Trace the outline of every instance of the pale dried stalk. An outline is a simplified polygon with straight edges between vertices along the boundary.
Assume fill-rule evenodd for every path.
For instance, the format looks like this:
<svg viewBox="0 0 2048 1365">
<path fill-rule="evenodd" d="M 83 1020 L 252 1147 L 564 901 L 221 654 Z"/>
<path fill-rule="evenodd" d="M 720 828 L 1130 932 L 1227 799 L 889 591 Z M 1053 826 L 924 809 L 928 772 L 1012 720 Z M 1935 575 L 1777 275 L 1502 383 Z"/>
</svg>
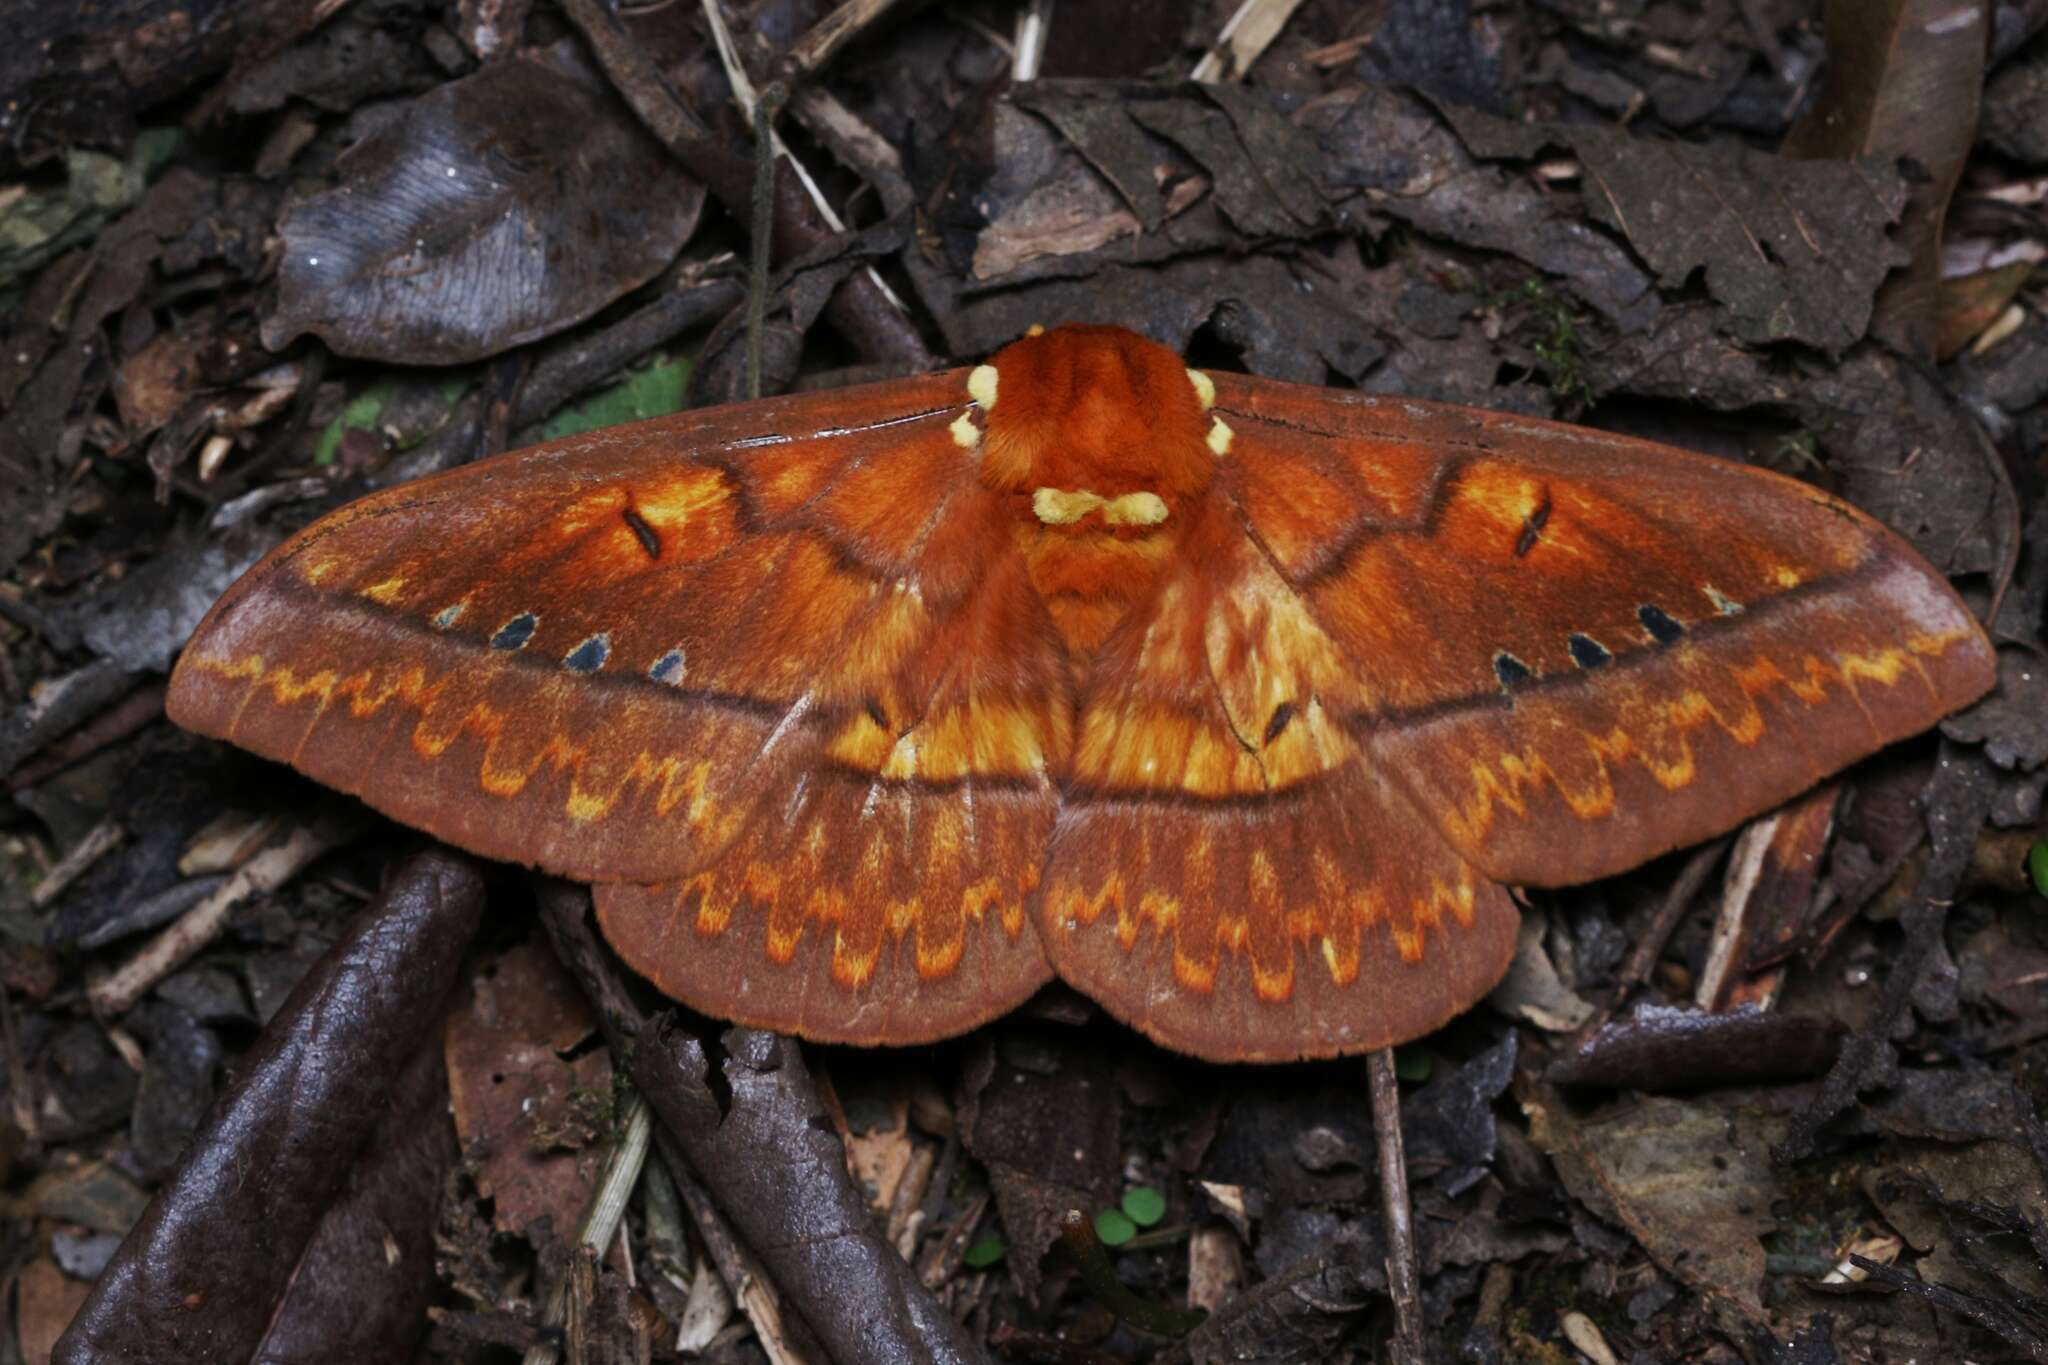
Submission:
<svg viewBox="0 0 2048 1365">
<path fill-rule="evenodd" d="M 735 100 L 751 126 L 754 121 L 759 95 L 740 58 L 724 18 L 719 0 L 701 0 L 722 66 L 734 93 Z M 821 217 L 833 232 L 845 232 L 845 225 L 806 168 L 790 151 L 779 135 L 771 130 L 770 135 L 775 153 L 788 163 Z M 908 310 L 871 264 L 863 269 L 893 307 L 907 315 Z M 767 224 L 755 224 L 755 231 L 769 231 Z"/>
<path fill-rule="evenodd" d="M 1012 83 L 1024 83 L 1037 79 L 1049 37 L 1054 0 L 1028 0 L 1017 16 L 1012 56 Z"/>
<path fill-rule="evenodd" d="M 628 1100 L 621 1134 L 610 1152 L 598 1184 L 585 1211 L 577 1244 L 602 1256 L 619 1231 L 625 1208 L 640 1178 L 648 1153 L 652 1130 L 650 1109 L 636 1092 Z M 551 1292 L 543 1312 L 542 1325 L 552 1328 L 562 1325 L 568 1316 L 573 1279 L 565 1274 Z M 538 1344 L 527 1349 L 521 1365 L 552 1365 L 558 1356 L 554 1345 Z"/>
<path fill-rule="evenodd" d="M 846 0 L 807 31 L 790 49 L 786 58 L 789 67 L 798 75 L 807 76 L 819 70 L 848 43 L 889 9 L 895 0 Z"/>
<path fill-rule="evenodd" d="M 283 842 L 258 853 L 214 892 L 158 934 L 122 967 L 93 984 L 87 993 L 96 1012 L 105 1017 L 119 1016 L 135 1005 L 155 985 L 186 962 L 223 930 L 234 907 L 252 896 L 274 891 L 323 854 L 353 839 L 366 822 L 359 810 L 336 806 L 293 829 Z"/>
<path fill-rule="evenodd" d="M 1223 27 L 1216 41 L 1192 71 L 1191 78 L 1196 82 L 1211 83 L 1240 80 L 1278 35 L 1300 4 L 1302 0 L 1245 0 Z"/>
<path fill-rule="evenodd" d="M 39 910 L 46 908 L 74 881 L 96 861 L 119 844 L 125 837 L 125 829 L 111 817 L 101 821 L 67 851 L 31 891 L 29 899 L 32 908 Z"/>
</svg>

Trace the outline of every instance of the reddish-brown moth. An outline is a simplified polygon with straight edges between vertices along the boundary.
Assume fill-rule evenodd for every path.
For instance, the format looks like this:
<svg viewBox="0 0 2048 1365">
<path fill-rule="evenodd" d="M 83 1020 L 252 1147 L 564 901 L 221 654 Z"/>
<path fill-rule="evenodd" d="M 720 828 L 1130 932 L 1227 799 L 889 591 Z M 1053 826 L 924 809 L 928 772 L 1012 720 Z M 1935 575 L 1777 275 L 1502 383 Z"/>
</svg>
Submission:
<svg viewBox="0 0 2048 1365">
<path fill-rule="evenodd" d="M 1276 1060 L 1371 1050 L 1429 1031 L 1477 1000 L 1506 969 L 1518 918 L 1503 886 L 1591 880 L 1721 831 L 1986 692 L 1993 648 L 1948 584 L 1888 531 L 1848 505 L 1791 479 L 1629 438 L 1522 417 L 1189 371 L 1173 352 L 1120 329 L 1067 327 L 1021 340 L 973 370 L 691 412 L 509 454 L 361 500 L 319 521 L 268 556 L 213 607 L 177 668 L 168 704 L 179 723 L 283 760 L 453 844 L 595 883 L 601 925 L 623 957 L 668 993 L 709 1013 L 821 1039 L 902 1044 L 954 1034 L 1009 1009 L 1057 974 L 1163 1044 L 1210 1058 Z"/>
</svg>

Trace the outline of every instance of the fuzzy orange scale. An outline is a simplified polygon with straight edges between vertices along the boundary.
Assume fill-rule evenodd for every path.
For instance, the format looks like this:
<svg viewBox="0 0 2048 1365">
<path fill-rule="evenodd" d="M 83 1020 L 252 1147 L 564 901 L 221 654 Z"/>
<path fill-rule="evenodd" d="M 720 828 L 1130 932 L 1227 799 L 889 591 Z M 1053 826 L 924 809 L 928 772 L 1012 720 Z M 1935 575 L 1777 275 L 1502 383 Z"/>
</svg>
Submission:
<svg viewBox="0 0 2048 1365">
<path fill-rule="evenodd" d="M 1590 880 L 1723 830 L 1986 692 L 1994 677 L 1991 645 L 1947 584 L 1885 528 L 1827 495 L 1776 475 L 1619 436 L 1501 414 L 1190 371 L 1173 352 L 1115 327 L 1065 327 L 1024 338 L 974 369 L 676 415 L 505 455 L 363 499 L 281 545 L 216 603 L 178 665 L 168 703 L 178 722 L 278 758 L 455 844 L 594 882 L 600 923 L 622 956 L 664 991 L 712 1014 L 828 1040 L 907 1044 L 957 1033 L 1013 1007 L 1056 974 L 1164 1044 L 1215 1059 L 1280 1060 L 1380 1048 L 1436 1027 L 1492 988 L 1513 953 L 1517 915 L 1502 883 Z"/>
</svg>

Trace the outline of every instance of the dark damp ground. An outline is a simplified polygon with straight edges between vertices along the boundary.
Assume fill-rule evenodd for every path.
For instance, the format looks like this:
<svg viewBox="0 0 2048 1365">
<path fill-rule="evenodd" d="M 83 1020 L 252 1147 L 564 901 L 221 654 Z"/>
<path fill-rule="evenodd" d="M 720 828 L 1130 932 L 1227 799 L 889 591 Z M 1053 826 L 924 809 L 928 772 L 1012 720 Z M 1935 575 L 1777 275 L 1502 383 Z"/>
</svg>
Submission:
<svg viewBox="0 0 2048 1365">
<path fill-rule="evenodd" d="M 1234 5 L 1058 3 L 1031 84 L 1015 83 L 1022 9 L 1002 3 L 902 5 L 825 44 L 819 4 L 726 5 L 739 60 L 788 96 L 778 126 L 844 230 L 784 183 L 758 327 L 747 325 L 752 146 L 699 5 L 152 0 L 15 5 L 0 64 L 0 762 L 12 798 L 0 814 L 0 1264 L 7 1290 L 0 1360 L 41 1361 L 100 1280 L 59 1359 L 498 1360 L 559 1344 L 571 1360 L 703 1360 L 1338 1361 L 1390 1359 L 1392 1318 L 1364 1062 L 1225 1070 L 1166 1055 L 1062 990 L 955 1043 L 886 1053 L 777 1043 L 685 1015 L 667 1023 L 590 939 L 578 890 L 417 853 L 422 837 L 164 719 L 164 675 L 208 603 L 269 545 L 353 495 L 539 439 L 745 394 L 826 386 L 977 359 L 1039 322 L 1123 322 L 1211 368 L 1584 421 L 1774 468 L 1836 492 L 1894 526 L 1988 618 L 2002 653 L 1998 693 L 1738 837 L 1595 885 L 1528 895 L 1523 953 L 1501 993 L 1398 1055 L 1426 1350 L 1436 1361 L 1860 1361 L 2048 1359 L 2048 844 L 2048 677 L 2039 637 L 2048 590 L 2048 291 L 2048 4 L 1822 0 L 1310 0 L 1218 84 L 1185 84 Z M 603 1257 L 573 1249 L 605 1171 L 653 1134 Z"/>
</svg>

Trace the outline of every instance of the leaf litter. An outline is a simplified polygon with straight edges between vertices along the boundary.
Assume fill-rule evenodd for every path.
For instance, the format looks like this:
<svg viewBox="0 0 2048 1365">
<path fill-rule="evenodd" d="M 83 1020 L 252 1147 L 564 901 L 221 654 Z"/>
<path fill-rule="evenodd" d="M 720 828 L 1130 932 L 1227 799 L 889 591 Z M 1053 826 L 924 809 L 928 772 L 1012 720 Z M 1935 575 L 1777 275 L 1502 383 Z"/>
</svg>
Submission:
<svg viewBox="0 0 2048 1365">
<path fill-rule="evenodd" d="M 525 886 L 493 874 L 491 926 L 472 944 L 482 883 L 379 825 L 230 911 L 192 962 L 155 980 L 131 1011 L 94 1019 L 81 985 L 221 888 L 179 860 L 225 807 L 291 808 L 300 789 L 169 735 L 150 691 L 208 601 L 263 549 L 350 494 L 509 448 L 590 392 L 620 383 L 667 404 L 733 391 L 744 355 L 747 143 L 695 9 L 437 12 L 397 0 L 325 18 L 125 29 L 75 5 L 37 7 L 38 42 L 0 60 L 17 123 L 0 155 L 0 224 L 12 225 L 0 324 L 0 764 L 17 775 L 0 850 L 5 1042 L 0 1204 L 22 1358 L 148 1358 L 206 1303 L 215 1359 L 490 1358 L 511 1346 L 669 1359 L 688 1300 L 737 1314 L 692 1342 L 710 1358 L 1039 1358 L 1311 1361 L 1371 1358 L 1387 1302 L 1362 1076 L 1346 1064 L 1243 1075 L 1166 1058 L 1055 993 L 973 1039 L 879 1062 L 645 1013 L 590 939 L 535 934 Z M 1886 520 L 1998 618 L 2002 690 L 1928 739 L 1852 770 L 1809 890 L 1773 910 L 1784 951 L 1735 965 L 1743 1011 L 1697 1008 L 1723 888 L 1713 876 L 1661 914 L 1676 862 L 1534 900 L 1513 986 L 1417 1048 L 1403 1109 L 1433 1346 L 1477 1360 L 1596 1353 L 1823 1362 L 2043 1352 L 2044 920 L 2021 866 L 2041 828 L 2048 336 L 2037 274 L 2043 4 L 2001 3 L 1962 25 L 1925 3 L 1393 4 L 1301 6 L 1239 79 L 1180 84 L 1227 14 L 1133 15 L 1121 49 L 1058 10 L 1043 80 L 1011 84 L 1001 13 L 930 7 L 861 33 L 809 77 L 783 126 L 848 229 L 806 221 L 775 262 L 770 376 L 803 384 L 985 354 L 1037 322 L 1121 321 L 1220 367 L 1642 430 L 1818 481 Z M 1064 1213 L 1116 1211 L 1139 1189 L 1162 1195 L 1160 1215 L 1111 1254 L 1126 1289 L 1164 1304 L 1235 1282 L 1180 1346 L 1121 1323 L 1056 1243 Z M 653 1173 L 603 1256 L 571 1250 L 633 1083 L 658 1114 Z M 742 53 L 764 80 L 822 6 L 726 5 Z M 847 1116 L 880 1092 L 910 1095 L 884 1129 Z M 46 904 L 31 891 L 70 852 L 91 855 Z M 868 1189 L 847 1178 L 841 1133 L 859 1134 Z M 687 101 L 708 135 L 679 136 L 663 101 Z M 580 1305 L 562 1325 L 539 1308 L 559 1285 Z"/>
</svg>

